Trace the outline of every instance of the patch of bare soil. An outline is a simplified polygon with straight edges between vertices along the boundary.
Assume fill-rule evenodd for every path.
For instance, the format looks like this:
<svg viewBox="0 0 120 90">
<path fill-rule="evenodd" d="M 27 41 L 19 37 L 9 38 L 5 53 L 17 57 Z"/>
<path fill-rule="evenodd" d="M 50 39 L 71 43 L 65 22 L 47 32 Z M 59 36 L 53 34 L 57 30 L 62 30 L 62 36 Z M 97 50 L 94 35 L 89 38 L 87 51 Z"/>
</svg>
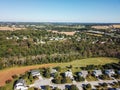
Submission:
<svg viewBox="0 0 120 90">
<path fill-rule="evenodd" d="M 8 69 L 2 70 L 0 72 L 0 86 L 4 86 L 5 85 L 5 81 L 11 79 L 12 79 L 13 74 L 14 75 L 17 75 L 25 73 L 25 72 L 30 70 L 31 69 L 35 69 L 45 67 L 50 67 L 55 65 L 53 64 L 44 64 L 42 65 L 28 66 L 20 67 L 16 67 Z"/>
</svg>

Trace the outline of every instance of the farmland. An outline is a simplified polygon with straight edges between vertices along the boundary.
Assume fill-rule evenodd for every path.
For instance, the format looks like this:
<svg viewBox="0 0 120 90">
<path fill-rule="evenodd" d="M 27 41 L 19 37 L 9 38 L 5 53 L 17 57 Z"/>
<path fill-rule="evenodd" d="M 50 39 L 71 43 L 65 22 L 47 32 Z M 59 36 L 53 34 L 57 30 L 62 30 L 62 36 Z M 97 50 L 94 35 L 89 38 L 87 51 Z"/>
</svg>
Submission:
<svg viewBox="0 0 120 90">
<path fill-rule="evenodd" d="M 0 31 L 11 31 L 20 30 L 24 30 L 25 28 L 12 27 L 9 27 L 5 26 L 7 27 L 3 26 L 5 27 L 0 27 Z"/>
</svg>

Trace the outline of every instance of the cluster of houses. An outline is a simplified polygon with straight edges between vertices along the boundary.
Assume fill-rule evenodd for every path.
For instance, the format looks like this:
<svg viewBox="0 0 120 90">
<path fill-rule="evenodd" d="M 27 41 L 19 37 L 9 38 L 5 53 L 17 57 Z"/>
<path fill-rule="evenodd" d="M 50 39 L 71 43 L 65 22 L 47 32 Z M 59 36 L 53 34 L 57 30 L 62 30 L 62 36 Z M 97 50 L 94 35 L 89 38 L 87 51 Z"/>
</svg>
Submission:
<svg viewBox="0 0 120 90">
<path fill-rule="evenodd" d="M 107 71 L 106 69 L 104 73 L 110 77 L 112 77 L 113 74 L 114 76 L 115 72 L 113 69 L 107 69 Z M 87 74 L 88 76 L 88 71 L 84 70 L 79 72 L 78 71 L 78 75 L 82 77 L 86 78 Z M 97 77 L 103 74 L 101 70 L 93 70 L 92 74 Z M 73 79 L 73 75 L 71 71 L 72 70 L 67 70 L 69 71 L 65 72 L 65 76 L 70 78 Z M 118 69 L 117 74 L 120 74 L 120 70 L 119 71 Z"/>
<path fill-rule="evenodd" d="M 28 87 L 24 79 L 21 79 L 17 80 L 17 81 L 14 86 L 14 90 L 28 90 L 29 86 Z M 38 78 L 40 75 L 40 71 L 38 70 L 31 70 L 30 72 L 33 77 L 37 76 Z"/>
<path fill-rule="evenodd" d="M 63 37 L 65 36 L 61 37 L 50 37 L 50 39 L 48 40 L 53 41 L 53 40 L 56 41 L 63 40 L 67 39 Z"/>
<path fill-rule="evenodd" d="M 36 42 L 35 40 L 34 44 L 45 44 L 46 42 L 37 38 L 36 37 Z"/>
<path fill-rule="evenodd" d="M 15 83 L 14 90 L 27 90 L 28 88 L 28 87 L 23 79 L 20 79 Z M 68 70 L 64 73 L 65 77 L 71 78 L 69 79 L 74 80 L 74 78 L 73 74 L 71 70 Z M 113 77 L 111 76 L 115 74 L 115 71 L 112 69 L 106 69 L 104 73 L 110 77 Z M 37 76 L 39 78 L 41 75 L 39 70 L 31 70 L 30 72 L 33 77 Z M 88 76 L 88 71 L 84 70 L 83 70 L 79 72 L 78 71 L 78 75 L 82 77 L 86 78 L 87 74 Z M 92 74 L 97 77 L 103 74 L 101 70 L 94 70 L 93 69 Z M 51 69 L 51 73 L 50 71 L 51 75 L 51 76 L 55 76 L 53 75 L 58 71 L 55 69 Z M 120 75 L 120 70 L 118 70 L 117 73 L 118 74 Z"/>
<path fill-rule="evenodd" d="M 7 40 L 15 39 L 18 40 L 21 38 L 19 37 L 14 35 L 10 37 L 6 37 Z M 23 40 L 27 40 L 29 38 L 26 36 L 22 36 L 21 39 Z"/>
</svg>

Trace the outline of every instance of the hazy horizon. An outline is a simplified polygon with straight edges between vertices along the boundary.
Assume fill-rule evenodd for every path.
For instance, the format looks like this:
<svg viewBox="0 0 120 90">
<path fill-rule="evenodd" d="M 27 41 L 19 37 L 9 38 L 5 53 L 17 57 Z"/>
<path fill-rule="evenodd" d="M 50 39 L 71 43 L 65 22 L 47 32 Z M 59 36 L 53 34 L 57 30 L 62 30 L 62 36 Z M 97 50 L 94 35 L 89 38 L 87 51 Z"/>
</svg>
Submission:
<svg viewBox="0 0 120 90">
<path fill-rule="evenodd" d="M 120 0 L 18 0 L 0 0 L 0 18 L 0 22 L 56 22 L 60 23 L 59 22 L 81 23 L 120 23 Z"/>
</svg>

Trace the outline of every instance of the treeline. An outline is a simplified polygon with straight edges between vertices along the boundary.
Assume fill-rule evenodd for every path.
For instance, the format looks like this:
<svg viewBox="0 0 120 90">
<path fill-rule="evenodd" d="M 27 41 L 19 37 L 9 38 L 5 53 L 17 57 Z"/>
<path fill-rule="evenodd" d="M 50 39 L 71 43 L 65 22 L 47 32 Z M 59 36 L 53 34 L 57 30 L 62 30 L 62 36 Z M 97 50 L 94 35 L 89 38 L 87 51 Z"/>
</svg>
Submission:
<svg viewBox="0 0 120 90">
<path fill-rule="evenodd" d="M 18 53 L 16 53 L 15 52 L 16 51 L 11 51 L 13 52 L 9 53 L 6 54 L 6 55 L 8 58 L 4 60 L 2 59 L 0 63 L 1 63 L 1 68 L 6 67 L 10 67 L 16 65 L 20 65 L 18 66 L 25 65 L 31 65 L 38 64 L 49 63 L 56 62 L 54 63 L 61 62 L 67 62 L 77 59 L 92 57 L 96 57 L 100 56 L 107 57 L 105 56 L 110 57 L 115 57 L 120 58 L 120 49 L 119 45 L 109 45 L 105 44 L 99 45 L 88 45 L 90 44 L 83 42 L 85 43 L 77 43 L 70 41 L 72 42 L 68 42 L 64 43 L 62 42 L 57 42 L 50 44 L 42 45 L 26 48 L 23 49 L 23 50 L 19 48 Z M 15 56 L 10 54 L 12 53 L 14 54 L 15 53 L 15 55 Z M 13 57 L 15 58 L 12 58 Z M 24 57 L 26 58 L 23 58 Z"/>
<path fill-rule="evenodd" d="M 0 44 L 0 69 L 7 67 L 11 67 L 17 65 L 19 66 L 24 65 L 32 65 L 37 64 L 50 63 L 55 62 L 53 63 L 62 62 L 68 62 L 74 60 L 83 58 L 96 57 L 113 57 L 120 58 L 120 47 L 119 43 L 113 42 L 115 43 L 107 42 L 103 44 L 99 43 L 90 43 L 92 42 L 92 38 L 91 37 L 91 41 L 88 39 L 84 40 L 84 38 L 80 41 L 76 41 L 75 38 L 69 39 L 62 41 L 52 41 L 47 42 L 44 44 L 37 44 L 39 45 L 34 44 L 34 41 L 30 38 L 26 40 L 6 40 L 6 37 L 12 34 L 13 35 L 28 35 L 31 37 L 35 37 L 35 36 L 39 38 L 42 36 L 46 37 L 47 36 L 52 35 L 52 33 L 51 32 L 43 31 L 35 31 L 32 30 L 28 31 L 20 31 L 12 32 L 12 33 L 8 31 L 9 32 L 0 32 L 0 39 L 1 37 Z"/>
</svg>

